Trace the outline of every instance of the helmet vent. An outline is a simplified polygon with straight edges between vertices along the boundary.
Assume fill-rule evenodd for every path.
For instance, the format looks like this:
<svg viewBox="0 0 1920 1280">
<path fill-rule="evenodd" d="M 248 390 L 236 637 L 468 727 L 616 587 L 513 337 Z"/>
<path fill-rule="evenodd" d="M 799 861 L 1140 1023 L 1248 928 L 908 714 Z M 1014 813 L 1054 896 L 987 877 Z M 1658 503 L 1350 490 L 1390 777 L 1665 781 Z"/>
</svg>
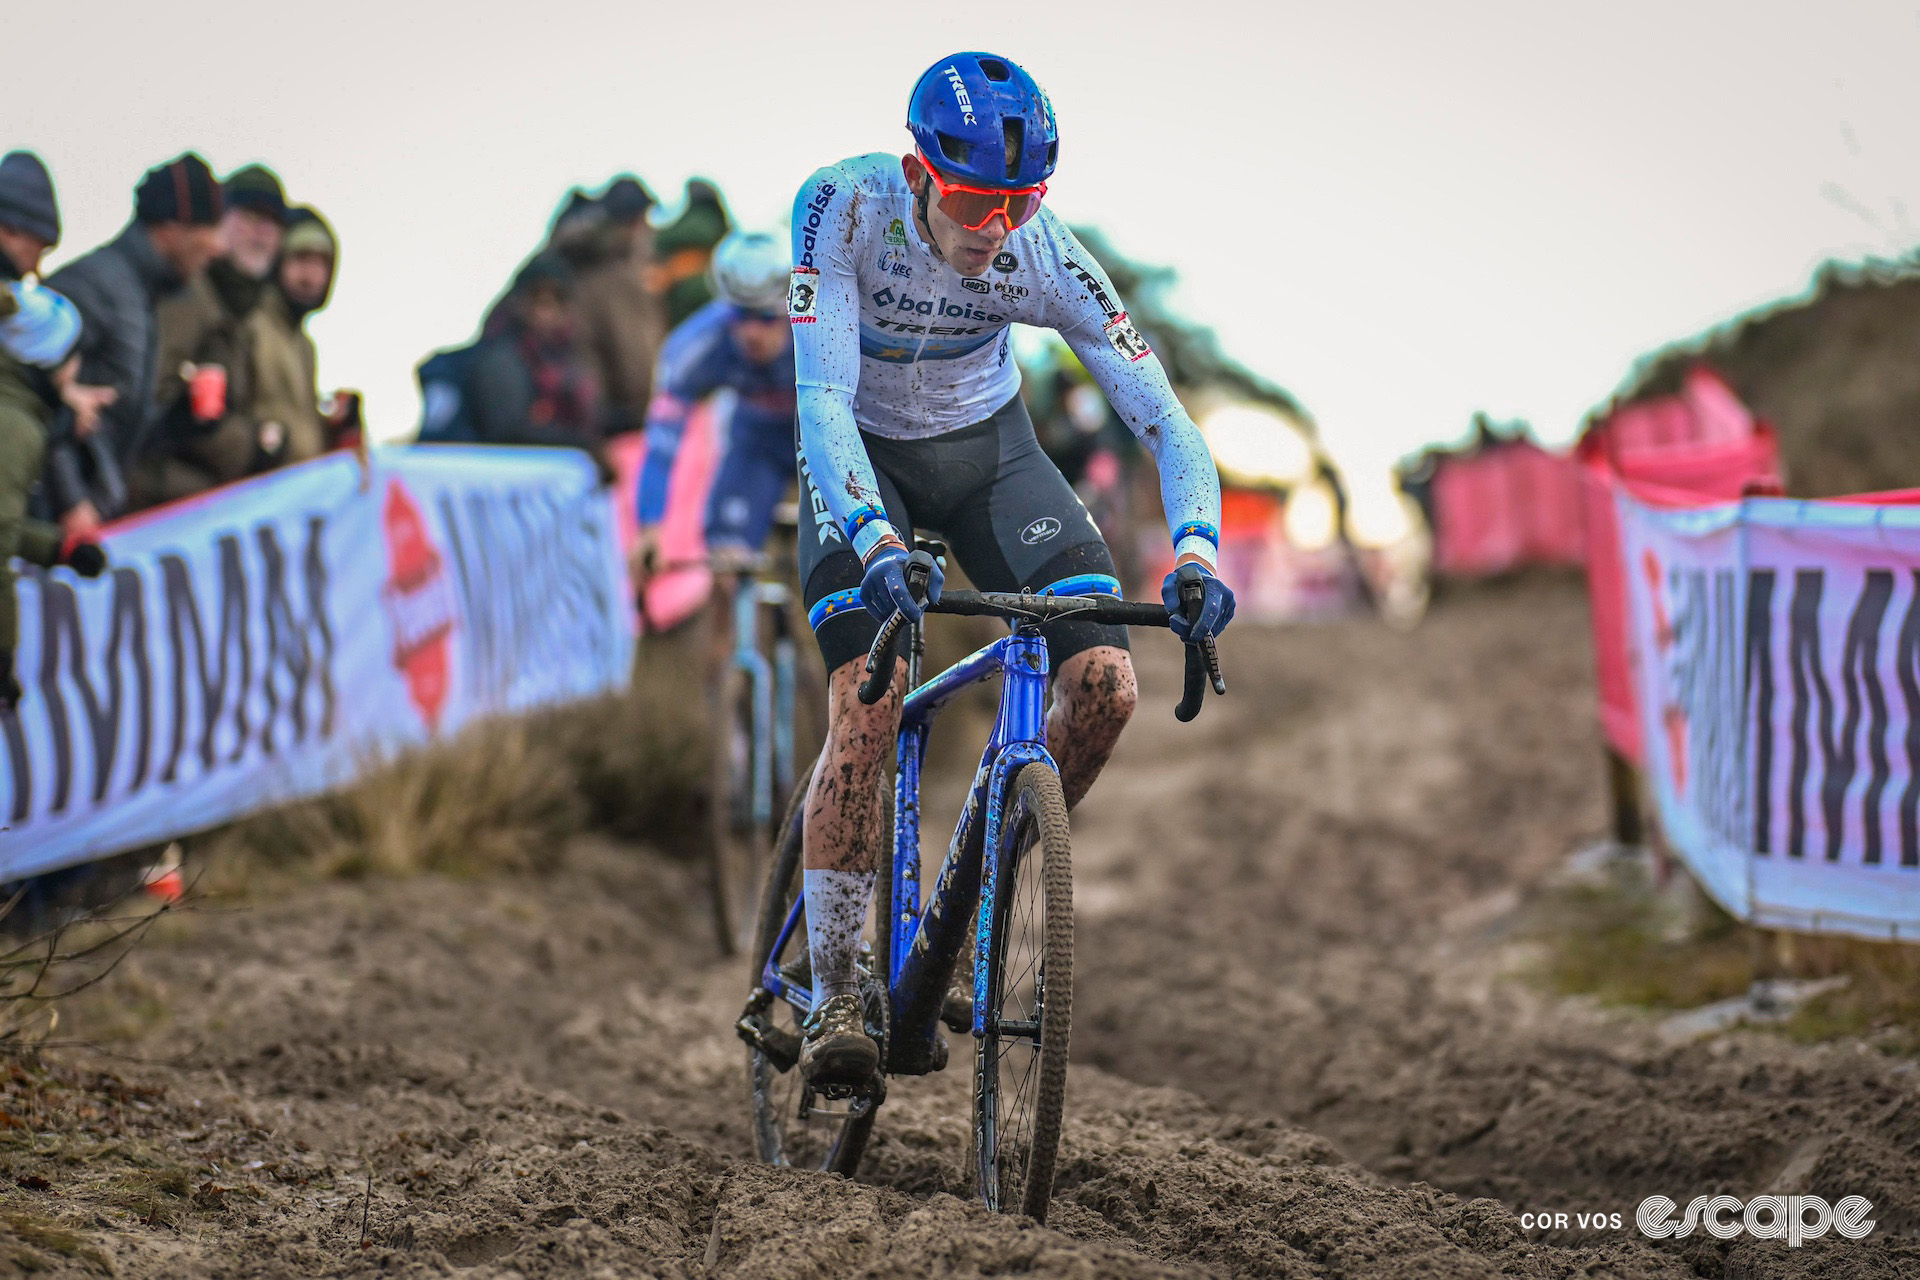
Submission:
<svg viewBox="0 0 1920 1280">
<path fill-rule="evenodd" d="M 971 144 L 944 132 L 936 133 L 942 156 L 960 166 L 967 166 L 970 162 L 972 150 Z"/>
<path fill-rule="evenodd" d="M 1048 171 L 1051 171 L 1057 164 L 1058 143 L 1057 140 L 1049 145 L 1046 163 Z"/>
<path fill-rule="evenodd" d="M 979 60 L 978 65 L 983 73 L 990 82 L 1005 82 L 1012 79 L 1011 71 L 1006 63 L 997 59 L 984 58 Z"/>
<path fill-rule="evenodd" d="M 1024 141 L 1024 121 L 1016 117 L 1003 117 L 1003 131 L 1006 178 L 1011 181 L 1018 177 Z"/>
</svg>

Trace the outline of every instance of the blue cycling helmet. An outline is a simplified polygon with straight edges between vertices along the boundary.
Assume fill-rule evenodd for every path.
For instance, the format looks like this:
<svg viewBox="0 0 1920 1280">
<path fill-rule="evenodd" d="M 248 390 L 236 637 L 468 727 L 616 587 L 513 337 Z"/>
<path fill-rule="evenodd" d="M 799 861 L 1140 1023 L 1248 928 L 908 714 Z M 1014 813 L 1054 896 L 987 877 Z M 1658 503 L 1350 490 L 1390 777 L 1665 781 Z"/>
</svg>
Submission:
<svg viewBox="0 0 1920 1280">
<path fill-rule="evenodd" d="M 1058 156 L 1058 131 L 1051 105 L 1044 91 L 1025 70 L 1009 60 L 989 53 L 968 52 L 941 59 L 919 77 L 909 100 L 907 125 L 919 148 L 946 179 L 998 189 L 1016 189 L 1037 186 L 1054 173 Z"/>
</svg>

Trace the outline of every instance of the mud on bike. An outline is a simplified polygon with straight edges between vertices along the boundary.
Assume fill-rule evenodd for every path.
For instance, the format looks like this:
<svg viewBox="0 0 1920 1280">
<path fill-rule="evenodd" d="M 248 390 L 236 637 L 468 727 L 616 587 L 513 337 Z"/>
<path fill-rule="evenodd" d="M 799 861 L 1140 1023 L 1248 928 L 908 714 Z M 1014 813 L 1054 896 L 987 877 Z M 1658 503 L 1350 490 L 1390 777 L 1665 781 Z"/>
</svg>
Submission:
<svg viewBox="0 0 1920 1280">
<path fill-rule="evenodd" d="M 1045 1220 L 1061 1128 L 1071 1015 L 1073 936 L 1068 816 L 1057 772 L 1044 740 L 1049 654 L 1039 624 L 1065 615 L 1131 626 L 1168 626 L 1163 605 L 1119 600 L 1107 578 L 1057 584 L 1050 594 L 947 591 L 928 613 L 1001 617 L 1012 632 L 922 683 L 923 627 L 896 614 L 881 629 L 868 658 L 860 699 L 872 705 L 888 692 L 903 632 L 907 645 L 907 687 L 897 737 L 892 856 L 878 868 L 876 940 L 863 947 L 861 970 L 867 1029 L 881 1049 L 881 1073 L 865 1091 L 815 1092 L 796 1068 L 812 996 L 801 866 L 804 782 L 786 813 L 762 904 L 751 972 L 752 991 L 735 1028 L 746 1043 L 753 1125 L 759 1156 L 770 1163 L 855 1174 L 891 1076 L 925 1075 L 945 1068 L 949 1050 L 938 1024 L 975 1038 L 969 1177 L 987 1207 Z M 998 712 L 950 845 L 924 904 L 921 891 L 920 778 L 932 721 L 964 689 L 997 676 L 1002 680 Z M 1210 641 L 1188 645 L 1185 696 L 1176 713 L 1183 722 L 1197 714 L 1207 684 L 1224 693 L 1217 656 Z M 923 590 L 938 544 L 921 541 L 907 566 L 908 583 Z M 948 997 L 956 963 L 971 947 L 972 999 Z M 1197 583 L 1182 605 L 1191 619 L 1200 607 Z"/>
</svg>

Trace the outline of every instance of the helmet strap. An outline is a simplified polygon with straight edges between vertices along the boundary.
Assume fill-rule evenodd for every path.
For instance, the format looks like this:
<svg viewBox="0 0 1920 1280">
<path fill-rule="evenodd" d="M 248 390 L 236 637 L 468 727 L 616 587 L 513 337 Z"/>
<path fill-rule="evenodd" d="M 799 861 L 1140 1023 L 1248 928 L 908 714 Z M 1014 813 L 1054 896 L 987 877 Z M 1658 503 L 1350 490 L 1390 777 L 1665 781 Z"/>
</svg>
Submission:
<svg viewBox="0 0 1920 1280">
<path fill-rule="evenodd" d="M 928 213 L 933 182 L 931 176 L 923 171 L 922 182 L 915 194 L 916 218 L 920 229 L 925 236 L 934 256 L 944 262 L 945 258 L 931 229 Z"/>
</svg>

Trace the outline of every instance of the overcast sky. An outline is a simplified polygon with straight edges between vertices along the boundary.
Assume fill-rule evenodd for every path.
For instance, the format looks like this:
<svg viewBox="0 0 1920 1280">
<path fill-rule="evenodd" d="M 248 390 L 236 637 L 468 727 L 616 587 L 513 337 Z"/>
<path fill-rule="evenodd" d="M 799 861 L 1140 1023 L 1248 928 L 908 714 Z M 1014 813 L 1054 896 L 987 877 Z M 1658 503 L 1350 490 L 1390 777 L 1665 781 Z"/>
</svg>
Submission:
<svg viewBox="0 0 1920 1280">
<path fill-rule="evenodd" d="M 344 245 L 334 304 L 315 322 L 324 384 L 363 387 L 379 435 L 409 431 L 417 411 L 411 368 L 428 349 L 464 340 L 569 187 L 631 169 L 668 197 L 690 173 L 712 176 L 748 225 L 783 225 L 794 189 L 815 166 L 856 153 L 904 147 L 904 100 L 918 72 L 940 55 L 983 46 L 1022 62 L 1052 94 L 1064 141 L 1049 201 L 1069 221 L 1099 224 L 1121 251 L 1180 270 L 1179 301 L 1243 360 L 1297 393 L 1348 470 L 1372 474 L 1424 441 L 1457 437 L 1475 410 L 1531 420 L 1546 439 L 1565 440 L 1646 351 L 1803 285 L 1821 259 L 1904 252 L 1920 215 L 1920 27 L 1914 4 L 1658 3 L 1130 3 L 965 4 L 442 2 L 145 5 L 68 0 L 9 13 L 0 145 L 36 148 L 52 164 L 68 229 L 56 263 L 117 231 L 142 170 L 191 146 L 222 172 L 261 159 L 334 221 Z"/>
</svg>

